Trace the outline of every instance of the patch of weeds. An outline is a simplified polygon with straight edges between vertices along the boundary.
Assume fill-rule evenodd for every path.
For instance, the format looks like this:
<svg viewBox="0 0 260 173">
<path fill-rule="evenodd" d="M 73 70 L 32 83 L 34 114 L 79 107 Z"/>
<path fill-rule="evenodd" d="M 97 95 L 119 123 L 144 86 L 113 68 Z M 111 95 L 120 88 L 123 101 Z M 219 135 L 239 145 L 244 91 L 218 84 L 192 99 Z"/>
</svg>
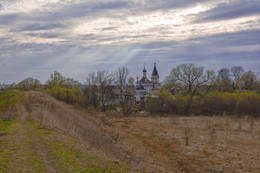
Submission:
<svg viewBox="0 0 260 173">
<path fill-rule="evenodd" d="M 11 166 L 10 162 L 12 161 L 12 158 L 10 157 L 13 153 L 13 151 L 6 150 L 6 149 L 8 146 L 8 144 L 1 141 L 0 142 L 1 143 L 0 150 L 0 173 L 2 173 L 3 171 L 3 173 L 8 171 L 9 169 L 10 171 Z"/>
<path fill-rule="evenodd" d="M 58 161 L 58 164 L 60 168 L 66 172 L 77 173 L 75 172 L 90 173 L 94 172 L 100 173 L 98 172 L 111 173 L 128 172 L 128 167 L 125 165 L 116 164 L 113 162 L 104 160 L 94 156 L 90 155 L 79 150 L 75 148 L 62 143 L 59 141 L 55 140 L 51 140 L 48 144 L 49 145 L 51 149 L 52 157 Z"/>
<path fill-rule="evenodd" d="M 194 169 L 195 168 L 189 167 L 189 165 L 187 165 L 187 163 L 182 160 L 183 161 L 180 160 L 176 163 L 178 163 L 178 167 L 182 169 L 185 173 L 192 173 L 190 172 L 194 173 L 198 173 L 199 172 Z"/>
<path fill-rule="evenodd" d="M 28 126 L 29 125 L 34 125 L 36 122 L 34 120 L 30 119 L 27 121 Z"/>
<path fill-rule="evenodd" d="M 48 135 L 53 134 L 53 131 L 49 131 L 49 130 L 41 126 L 40 127 L 38 123 L 37 123 L 32 125 L 34 125 L 34 129 L 35 127 L 38 131 L 39 132 L 43 134 Z"/>
<path fill-rule="evenodd" d="M 44 131 L 43 134 L 48 135 L 53 134 L 53 132 L 51 131 Z"/>
<path fill-rule="evenodd" d="M 19 91 L 7 91 L 3 92 L 0 96 L 0 112 L 4 112 L 5 109 L 9 106 L 11 106 L 15 104 L 18 100 L 22 100 L 22 96 L 21 98 L 20 93 Z"/>
<path fill-rule="evenodd" d="M 103 170 L 99 168 L 85 168 L 82 170 L 78 172 L 80 173 L 103 173 Z"/>
<path fill-rule="evenodd" d="M 3 172 L 7 172 L 11 167 L 10 162 L 12 161 L 12 157 L 10 156 L 15 152 L 13 151 L 8 149 L 9 147 L 8 143 L 5 140 L 1 139 L 0 140 L 0 173 Z M 12 133 L 13 129 L 14 120 L 6 120 L 0 119 L 0 134 L 4 135 L 5 134 Z"/>
<path fill-rule="evenodd" d="M 1 119 L 0 120 L 0 133 L 4 133 L 2 134 L 7 133 L 11 133 L 13 130 L 14 121 L 13 120 Z"/>
<path fill-rule="evenodd" d="M 41 126 L 38 126 L 38 129 L 43 130 L 45 130 L 45 128 Z"/>
</svg>

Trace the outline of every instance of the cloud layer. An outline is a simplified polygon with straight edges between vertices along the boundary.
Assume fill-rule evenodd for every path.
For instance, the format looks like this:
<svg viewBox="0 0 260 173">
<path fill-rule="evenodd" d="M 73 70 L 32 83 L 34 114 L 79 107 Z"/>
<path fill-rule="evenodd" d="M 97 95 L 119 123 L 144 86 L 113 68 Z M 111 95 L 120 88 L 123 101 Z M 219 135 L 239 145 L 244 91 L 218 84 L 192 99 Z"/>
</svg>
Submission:
<svg viewBox="0 0 260 173">
<path fill-rule="evenodd" d="M 148 73 L 152 71 L 153 61 L 158 61 L 158 69 L 162 79 L 167 75 L 173 67 L 181 63 L 192 63 L 216 70 L 222 67 L 237 65 L 259 72 L 260 62 L 260 11 L 260 2 L 252 0 L 220 0 L 216 1 L 168 0 L 162 2 L 153 0 L 75 0 L 13 0 L 0 3 L 0 82 L 17 82 L 29 76 L 39 79 L 44 83 L 48 78 L 50 73 L 56 70 L 67 76 L 73 77 L 83 82 L 89 72 L 102 69 L 109 70 L 114 70 L 120 66 L 125 65 L 131 70 L 133 76 L 140 75 L 144 61 L 148 66 Z"/>
</svg>

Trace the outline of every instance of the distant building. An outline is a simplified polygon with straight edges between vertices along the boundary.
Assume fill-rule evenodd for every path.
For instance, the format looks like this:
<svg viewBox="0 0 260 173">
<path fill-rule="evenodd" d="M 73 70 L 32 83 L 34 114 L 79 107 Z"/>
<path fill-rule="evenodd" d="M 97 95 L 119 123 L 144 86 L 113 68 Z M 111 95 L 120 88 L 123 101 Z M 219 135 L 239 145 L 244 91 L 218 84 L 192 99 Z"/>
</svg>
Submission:
<svg viewBox="0 0 260 173">
<path fill-rule="evenodd" d="M 0 90 L 4 90 L 5 88 L 12 87 L 16 85 L 15 83 L 9 84 L 8 84 L 2 83 L 4 84 L 0 84 Z"/>
<path fill-rule="evenodd" d="M 140 101 L 145 101 L 145 96 L 150 93 L 155 91 L 158 90 L 159 84 L 159 74 L 156 65 L 156 63 L 154 63 L 154 66 L 151 77 L 151 80 L 148 79 L 146 73 L 147 71 L 144 65 L 143 73 L 143 77 L 139 80 L 137 76 L 137 79 L 136 86 L 135 99 L 137 103 L 142 102 Z"/>
</svg>

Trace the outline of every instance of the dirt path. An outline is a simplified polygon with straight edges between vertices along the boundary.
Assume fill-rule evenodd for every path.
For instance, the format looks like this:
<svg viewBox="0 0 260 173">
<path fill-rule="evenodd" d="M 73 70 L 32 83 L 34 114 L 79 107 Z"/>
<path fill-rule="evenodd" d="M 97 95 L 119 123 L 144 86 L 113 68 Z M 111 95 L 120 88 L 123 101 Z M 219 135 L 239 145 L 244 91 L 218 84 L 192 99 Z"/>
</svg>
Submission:
<svg viewBox="0 0 260 173">
<path fill-rule="evenodd" d="M 58 173 L 60 172 L 55 162 L 56 161 L 51 158 L 51 155 L 48 147 L 46 143 L 41 137 L 29 123 L 27 123 L 28 117 L 28 113 L 25 108 L 23 104 L 19 104 L 18 107 L 20 113 L 21 113 L 19 117 L 16 120 L 16 129 L 18 133 L 14 135 L 14 140 L 22 145 L 28 145 L 29 142 L 30 144 L 30 152 L 34 154 L 36 158 L 38 158 L 43 167 L 46 172 L 51 173 Z"/>
<path fill-rule="evenodd" d="M 32 127 L 27 124 L 25 124 L 25 128 L 30 132 L 30 137 L 34 144 L 33 148 L 35 151 L 36 154 L 40 156 L 44 164 L 44 166 L 48 173 L 58 173 L 60 172 L 57 167 L 57 165 L 54 159 L 51 158 L 51 155 L 49 149 L 46 144 L 46 141 L 45 141 L 37 134 L 36 133 Z"/>
</svg>

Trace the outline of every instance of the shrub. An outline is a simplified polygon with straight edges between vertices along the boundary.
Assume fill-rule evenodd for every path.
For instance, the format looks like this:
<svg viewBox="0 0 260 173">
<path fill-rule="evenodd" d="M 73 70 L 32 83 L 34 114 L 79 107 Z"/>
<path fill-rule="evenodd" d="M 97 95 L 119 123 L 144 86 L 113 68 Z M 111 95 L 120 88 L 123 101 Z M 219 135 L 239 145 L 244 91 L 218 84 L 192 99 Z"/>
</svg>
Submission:
<svg viewBox="0 0 260 173">
<path fill-rule="evenodd" d="M 226 114 L 239 116 L 250 115 L 256 117 L 260 117 L 260 94 L 256 92 L 251 91 L 241 92 L 218 92 L 214 91 L 216 92 L 202 93 L 195 96 L 191 106 L 191 114 L 196 115 L 224 115 Z M 173 96 L 158 94 L 159 97 L 149 98 L 146 106 L 148 111 L 152 114 L 172 114 L 187 115 L 187 105 L 189 100 L 189 96 L 180 94 Z"/>
<path fill-rule="evenodd" d="M 74 89 L 58 87 L 54 87 L 45 91 L 47 92 L 47 93 L 56 98 L 62 101 L 64 101 L 68 103 L 74 103 L 83 105 L 84 103 L 84 99 L 82 91 L 78 89 Z"/>
</svg>

